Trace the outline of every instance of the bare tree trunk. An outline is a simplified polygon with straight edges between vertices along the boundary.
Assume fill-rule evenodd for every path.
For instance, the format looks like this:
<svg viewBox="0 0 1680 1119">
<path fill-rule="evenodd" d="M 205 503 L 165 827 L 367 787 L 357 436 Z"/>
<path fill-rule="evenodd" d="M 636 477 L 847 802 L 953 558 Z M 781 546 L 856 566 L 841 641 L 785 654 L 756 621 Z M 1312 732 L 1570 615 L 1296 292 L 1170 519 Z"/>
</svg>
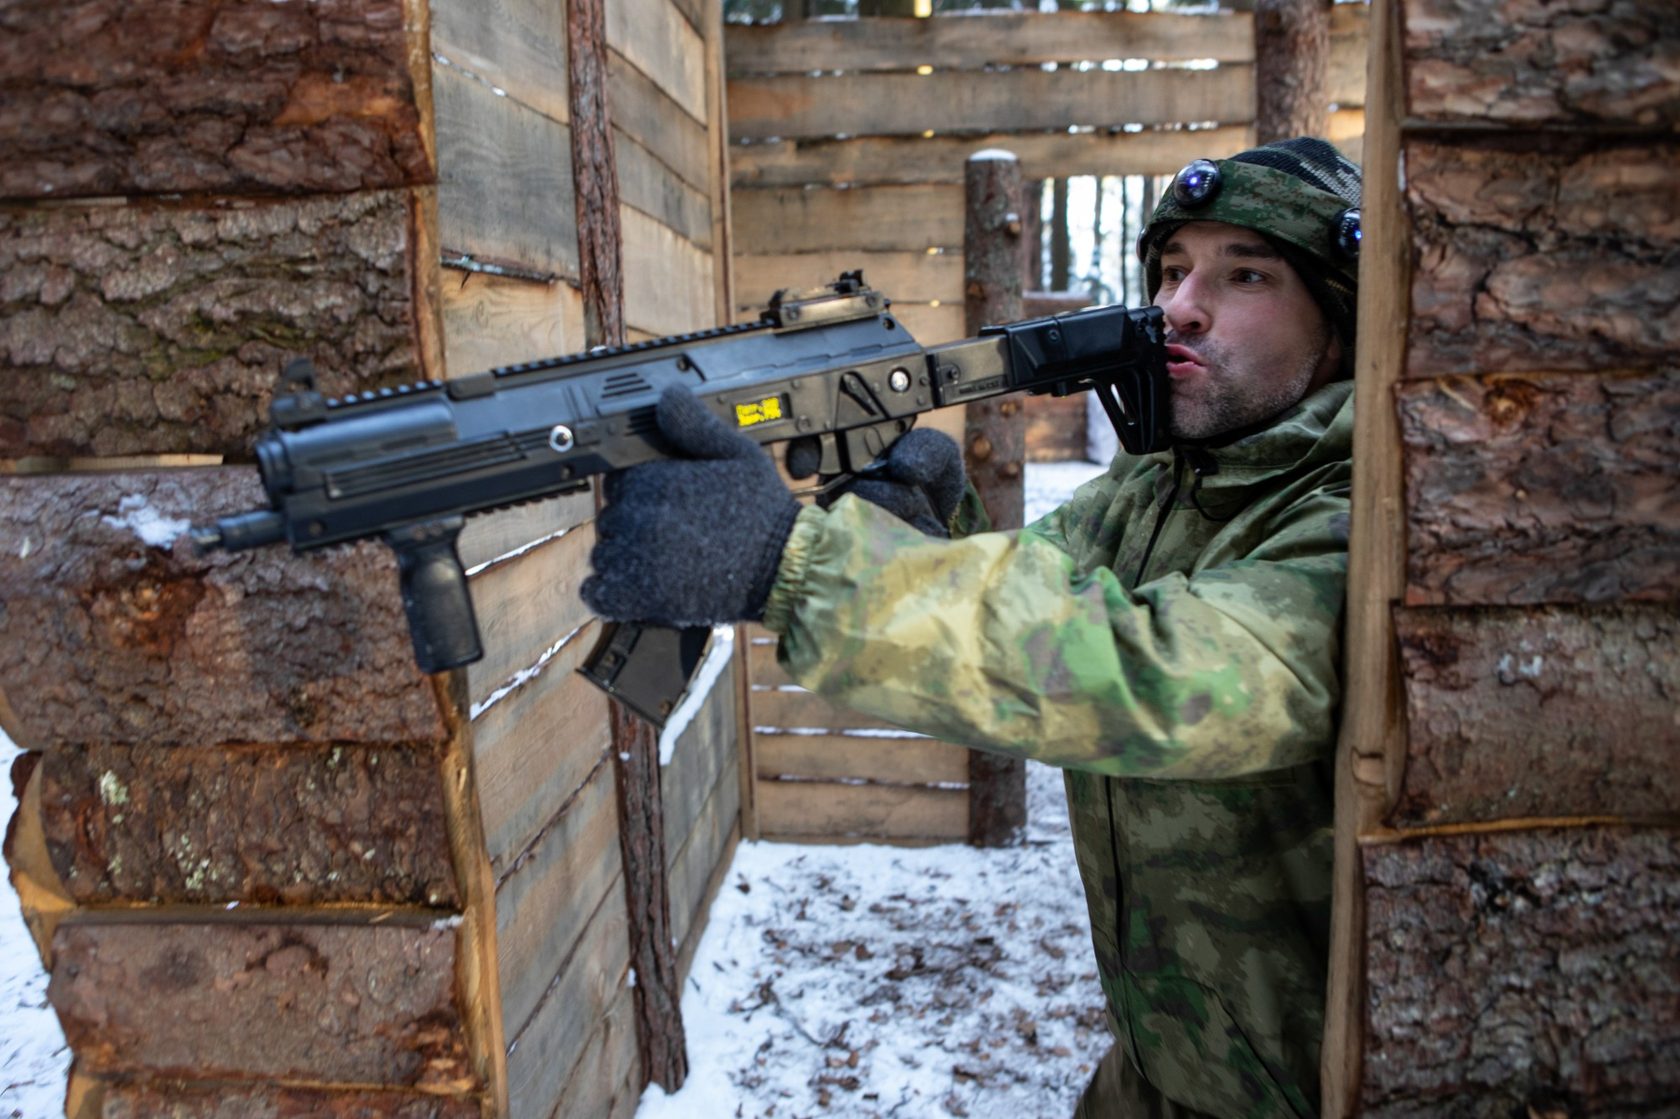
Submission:
<svg viewBox="0 0 1680 1119">
<path fill-rule="evenodd" d="M 1050 271 L 1048 291 L 1067 291 L 1070 285 L 1071 261 L 1071 250 L 1068 209 L 1068 181 L 1064 178 L 1057 178 L 1052 181 L 1052 210 L 1050 232 Z"/>
<path fill-rule="evenodd" d="M 965 169 L 964 280 L 966 333 L 976 335 L 982 326 L 1020 320 L 1022 311 L 1020 245 L 1023 224 L 1018 208 L 1022 199 L 1020 165 L 1012 154 L 993 152 L 968 159 Z M 965 466 L 995 528 L 1021 528 L 1024 504 L 1025 417 L 1018 397 L 969 402 L 965 430 Z M 1022 760 L 971 751 L 969 755 L 969 843 L 993 848 L 1007 844 L 1025 824 L 1025 768 Z"/>
<path fill-rule="evenodd" d="M 687 1059 L 676 956 L 672 945 L 657 737 L 650 726 L 613 701 L 611 717 L 631 964 L 635 974 L 636 1027 L 644 1076 L 670 1093 L 680 1089 L 687 1075 Z M 585 315 L 585 339 L 588 345 L 623 345 L 625 338 L 619 183 L 609 115 L 604 0 L 571 0 L 567 7 L 572 126 L 571 133 L 581 280 Z"/>
<path fill-rule="evenodd" d="M 1328 126 L 1328 73 L 1330 4 L 1327 0 L 1255 0 L 1255 24 L 1257 101 L 1256 140 L 1262 144 L 1302 135 L 1323 136 Z"/>
</svg>

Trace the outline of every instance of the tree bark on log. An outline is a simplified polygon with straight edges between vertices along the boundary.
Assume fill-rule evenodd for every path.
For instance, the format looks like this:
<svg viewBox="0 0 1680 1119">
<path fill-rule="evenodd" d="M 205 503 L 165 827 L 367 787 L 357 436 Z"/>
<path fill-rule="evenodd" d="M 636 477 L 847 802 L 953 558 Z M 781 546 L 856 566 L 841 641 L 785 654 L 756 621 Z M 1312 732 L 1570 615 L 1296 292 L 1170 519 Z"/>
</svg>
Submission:
<svg viewBox="0 0 1680 1119">
<path fill-rule="evenodd" d="M 635 973 L 636 1028 L 644 1079 L 675 1093 L 687 1075 L 686 1039 L 681 1015 L 679 974 L 672 936 L 657 734 L 651 726 L 614 701 L 610 706 L 632 967 Z M 573 170 L 587 345 L 621 346 L 625 340 L 619 185 L 607 97 L 609 83 L 604 0 L 571 0 L 567 12 Z"/>
<path fill-rule="evenodd" d="M 1680 369 L 1646 375 L 1533 374 L 1402 382 L 1397 396 L 1404 451 L 1408 603 L 1485 605 L 1630 601 L 1673 602 L 1680 596 L 1680 498 L 1673 481 L 1680 472 Z"/>
<path fill-rule="evenodd" d="M 1330 4 L 1325 0 L 1256 0 L 1254 21 L 1257 101 L 1255 128 L 1256 143 L 1265 144 L 1302 135 L 1324 137 L 1328 126 L 1328 80 L 1330 45 Z"/>
<path fill-rule="evenodd" d="M 1680 345 L 1680 271 L 1672 264 L 1680 250 L 1680 207 L 1676 207 L 1673 168 L 1680 164 L 1680 143 L 1670 139 L 1607 142 L 1583 137 L 1548 137 L 1544 139 L 1480 140 L 1474 145 L 1413 138 L 1404 148 L 1405 200 L 1413 225 L 1412 321 L 1407 341 L 1407 375 L 1414 377 L 1535 370 L 1598 370 L 1671 367 Z"/>
<path fill-rule="evenodd" d="M 1395 618 L 1404 669 L 1408 736 L 1403 785 L 1390 821 L 1398 826 L 1425 826 L 1531 817 L 1593 816 L 1680 821 L 1680 722 L 1675 721 L 1673 684 L 1680 679 L 1680 608 L 1627 606 L 1598 608 L 1400 609 Z"/>
<path fill-rule="evenodd" d="M 375 541 L 298 556 L 283 548 L 199 554 L 185 534 L 189 524 L 253 508 L 265 501 L 255 470 L 229 467 L 187 471 L 21 476 L 0 479 L 0 537 L 15 543 L 0 551 L 0 708 L 14 739 L 36 750 L 97 744 L 184 748 L 232 741 L 328 745 L 439 743 L 449 733 L 432 682 L 415 667 L 390 550 Z"/>
<path fill-rule="evenodd" d="M 1021 208 L 1023 195 L 1019 163 L 1011 153 L 991 151 L 969 158 L 965 171 L 964 285 L 966 333 L 974 337 L 982 326 L 1017 321 L 1021 318 Z M 969 403 L 966 408 L 965 467 L 995 529 L 1020 528 L 1023 520 L 1026 417 L 1018 397 Z M 969 754 L 969 843 L 988 848 L 1009 843 L 1025 823 L 1025 762 L 972 750 Z"/>
<path fill-rule="evenodd" d="M 1360 1114 L 1378 1119 L 1500 1119 L 1512 1115 L 1646 1115 L 1668 1110 L 1680 1093 L 1680 960 L 1674 951 L 1673 930 L 1680 918 L 1680 832 L 1613 828 L 1567 828 L 1443 836 L 1362 847 L 1367 907 L 1367 1038 Z"/>
<path fill-rule="evenodd" d="M 387 191 L 302 199 L 123 206 L 84 205 L 0 210 L 0 457 L 137 455 L 204 453 L 249 460 L 251 443 L 264 425 L 277 374 L 291 358 L 309 358 L 317 368 L 321 392 L 337 396 L 436 376 L 435 253 L 427 260 L 429 194 L 425 191 Z"/>
<path fill-rule="evenodd" d="M 370 911 L 342 918 L 321 912 L 265 922 L 250 922 L 236 912 L 226 921 L 119 912 L 84 912 L 60 924 L 54 939 L 54 968 L 47 992 L 83 1073 L 140 1073 L 196 1079 L 253 1079 L 415 1087 L 450 1093 L 481 1088 L 473 1076 L 456 998 L 457 932 L 427 913 L 397 913 L 374 925 Z"/>
<path fill-rule="evenodd" d="M 191 192 L 307 193 L 378 189 L 431 183 L 435 173 L 428 147 L 429 75 L 425 4 L 409 0 L 319 0 L 304 4 L 278 4 L 263 0 L 183 0 L 161 5 L 139 5 L 120 0 L 23 0 L 5 5 L 0 24 L 0 197 L 33 198 Z"/>
<path fill-rule="evenodd" d="M 292 1087 L 270 1084 L 205 1086 L 176 1082 L 120 1082 L 92 1085 L 98 1116 L 102 1119 L 260 1119 L 485 1119 L 486 1103 L 478 1096 L 444 1096 L 431 1093 Z"/>
</svg>

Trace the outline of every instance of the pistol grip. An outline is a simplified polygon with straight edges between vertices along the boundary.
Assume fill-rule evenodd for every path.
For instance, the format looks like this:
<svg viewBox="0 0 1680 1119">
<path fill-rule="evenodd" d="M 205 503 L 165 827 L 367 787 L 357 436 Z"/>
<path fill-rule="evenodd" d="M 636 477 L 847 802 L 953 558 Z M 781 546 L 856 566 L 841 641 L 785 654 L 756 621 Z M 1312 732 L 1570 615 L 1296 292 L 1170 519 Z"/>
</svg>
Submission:
<svg viewBox="0 0 1680 1119">
<path fill-rule="evenodd" d="M 399 567 L 402 599 L 419 668 L 427 674 L 448 670 L 478 661 L 483 654 L 467 582 L 455 545 L 465 519 L 458 516 L 404 526 L 386 533 L 385 539 L 395 552 Z"/>
</svg>

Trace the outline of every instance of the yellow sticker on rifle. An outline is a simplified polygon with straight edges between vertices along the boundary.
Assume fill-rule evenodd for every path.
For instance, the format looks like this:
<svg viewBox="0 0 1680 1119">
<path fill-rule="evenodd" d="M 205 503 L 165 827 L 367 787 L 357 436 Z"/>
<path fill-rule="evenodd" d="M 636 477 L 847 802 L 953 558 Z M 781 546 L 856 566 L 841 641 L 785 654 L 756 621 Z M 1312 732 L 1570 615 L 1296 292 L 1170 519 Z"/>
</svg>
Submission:
<svg viewBox="0 0 1680 1119">
<path fill-rule="evenodd" d="M 743 428 L 750 427 L 784 418 L 781 398 L 777 395 L 758 401 L 736 404 L 735 409 L 738 427 Z"/>
</svg>

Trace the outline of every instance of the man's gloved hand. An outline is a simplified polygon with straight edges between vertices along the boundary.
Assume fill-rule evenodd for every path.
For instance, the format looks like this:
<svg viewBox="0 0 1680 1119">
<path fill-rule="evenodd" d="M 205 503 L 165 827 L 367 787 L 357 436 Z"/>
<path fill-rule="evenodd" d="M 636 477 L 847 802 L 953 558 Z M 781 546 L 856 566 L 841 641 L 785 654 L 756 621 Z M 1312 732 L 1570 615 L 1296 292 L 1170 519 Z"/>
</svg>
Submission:
<svg viewBox="0 0 1680 1119">
<path fill-rule="evenodd" d="M 905 434 L 891 447 L 879 466 L 817 499 L 824 508 L 849 492 L 894 514 L 929 536 L 950 537 L 949 524 L 965 491 L 966 483 L 961 452 L 956 443 L 944 433 L 931 429 L 916 428 Z"/>
<path fill-rule="evenodd" d="M 657 404 L 658 427 L 680 457 L 649 463 L 609 475 L 604 481 L 605 506 L 596 519 L 597 541 L 590 556 L 594 572 L 581 587 L 583 601 L 602 618 L 673 626 L 708 625 L 761 618 L 779 565 L 781 554 L 800 506 L 784 486 L 765 451 L 714 416 L 684 387 L 668 387 Z"/>
</svg>

